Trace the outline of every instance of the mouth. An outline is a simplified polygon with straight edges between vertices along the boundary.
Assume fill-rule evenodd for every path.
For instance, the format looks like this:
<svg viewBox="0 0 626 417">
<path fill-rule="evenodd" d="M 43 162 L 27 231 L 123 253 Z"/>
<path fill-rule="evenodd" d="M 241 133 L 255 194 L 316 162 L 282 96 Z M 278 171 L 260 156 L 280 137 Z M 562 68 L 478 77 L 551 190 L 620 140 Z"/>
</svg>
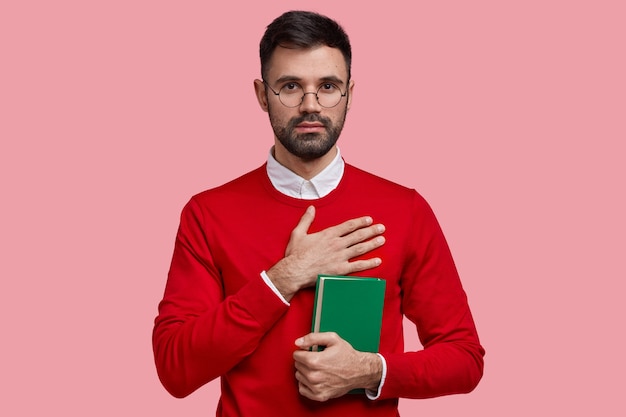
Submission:
<svg viewBox="0 0 626 417">
<path fill-rule="evenodd" d="M 320 132 L 326 129 L 325 125 L 323 123 L 317 122 L 304 122 L 297 124 L 295 127 L 296 130 L 303 133 L 307 133 Z"/>
</svg>

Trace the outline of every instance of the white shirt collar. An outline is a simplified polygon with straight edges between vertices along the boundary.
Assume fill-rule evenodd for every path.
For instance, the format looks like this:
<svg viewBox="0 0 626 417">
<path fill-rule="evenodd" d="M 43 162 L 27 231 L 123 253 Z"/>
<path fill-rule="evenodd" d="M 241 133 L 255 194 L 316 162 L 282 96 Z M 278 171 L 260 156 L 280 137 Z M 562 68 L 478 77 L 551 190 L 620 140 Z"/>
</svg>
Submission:
<svg viewBox="0 0 626 417">
<path fill-rule="evenodd" d="M 343 176 L 345 164 L 337 146 L 337 153 L 335 157 L 327 167 L 309 181 L 306 180 L 282 165 L 275 159 L 272 153 L 273 149 L 270 150 L 266 167 L 267 173 L 272 184 L 277 190 L 286 195 L 296 198 L 308 200 L 321 198 L 327 195 L 337 187 Z"/>
</svg>

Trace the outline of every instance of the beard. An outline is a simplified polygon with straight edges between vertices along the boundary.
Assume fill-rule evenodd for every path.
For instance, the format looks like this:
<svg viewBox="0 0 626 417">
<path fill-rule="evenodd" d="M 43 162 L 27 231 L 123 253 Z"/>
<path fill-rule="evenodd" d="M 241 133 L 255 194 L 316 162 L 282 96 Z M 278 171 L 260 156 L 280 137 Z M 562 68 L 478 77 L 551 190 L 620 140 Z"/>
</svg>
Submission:
<svg viewBox="0 0 626 417">
<path fill-rule="evenodd" d="M 286 125 L 282 125 L 273 115 L 270 107 L 269 109 L 269 117 L 275 136 L 288 152 L 305 161 L 311 161 L 319 158 L 327 154 L 333 147 L 336 143 L 343 128 L 347 111 L 345 109 L 342 116 L 338 120 L 336 124 L 328 118 L 315 113 L 310 113 L 291 119 Z M 301 134 L 295 133 L 295 127 L 302 122 L 318 122 L 324 125 L 326 132 L 316 133 L 307 133 Z"/>
</svg>

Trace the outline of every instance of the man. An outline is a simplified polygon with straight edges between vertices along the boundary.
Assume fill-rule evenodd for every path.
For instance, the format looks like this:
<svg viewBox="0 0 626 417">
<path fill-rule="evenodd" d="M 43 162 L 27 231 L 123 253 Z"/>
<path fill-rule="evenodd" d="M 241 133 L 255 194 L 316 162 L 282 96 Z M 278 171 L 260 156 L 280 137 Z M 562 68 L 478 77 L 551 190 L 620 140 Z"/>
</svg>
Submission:
<svg viewBox="0 0 626 417">
<path fill-rule="evenodd" d="M 483 354 L 467 302 L 445 239 L 427 203 L 414 191 L 362 171 L 344 162 L 336 144 L 352 99 L 354 84 L 350 76 L 351 46 L 342 28 L 329 18 L 311 12 L 287 12 L 269 24 L 260 44 L 262 80 L 254 80 L 255 94 L 262 109 L 267 112 L 276 138 L 266 164 L 231 182 L 193 197 L 183 210 L 166 289 L 154 326 L 153 342 L 156 365 L 162 383 L 173 396 L 182 397 L 220 376 L 222 393 L 217 414 L 221 416 L 397 416 L 398 397 L 423 398 L 472 391 L 482 376 Z M 387 280 L 379 354 L 358 352 L 334 333 L 310 333 L 314 286 L 318 274 L 375 276 Z M 416 325 L 424 350 L 417 352 L 403 352 L 403 314 Z M 346 394 L 354 388 L 366 388 L 366 395 Z M 309 351 L 312 345 L 326 346 L 322 352 Z"/>
</svg>

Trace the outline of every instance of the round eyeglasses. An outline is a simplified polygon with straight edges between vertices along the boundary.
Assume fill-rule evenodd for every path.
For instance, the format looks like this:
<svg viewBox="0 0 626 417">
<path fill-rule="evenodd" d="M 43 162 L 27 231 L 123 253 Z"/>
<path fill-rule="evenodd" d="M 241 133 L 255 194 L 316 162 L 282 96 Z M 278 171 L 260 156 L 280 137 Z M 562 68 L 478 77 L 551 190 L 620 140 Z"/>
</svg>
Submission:
<svg viewBox="0 0 626 417">
<path fill-rule="evenodd" d="M 337 106 L 343 97 L 347 96 L 347 91 L 343 94 L 338 86 L 333 83 L 329 82 L 322 83 L 319 87 L 316 92 L 305 92 L 302 86 L 295 82 L 288 82 L 277 92 L 265 81 L 262 82 L 272 91 L 274 95 L 278 96 L 279 100 L 284 106 L 292 108 L 300 106 L 304 99 L 305 95 L 310 94 L 314 94 L 320 106 L 327 108 L 331 108 Z"/>
</svg>

